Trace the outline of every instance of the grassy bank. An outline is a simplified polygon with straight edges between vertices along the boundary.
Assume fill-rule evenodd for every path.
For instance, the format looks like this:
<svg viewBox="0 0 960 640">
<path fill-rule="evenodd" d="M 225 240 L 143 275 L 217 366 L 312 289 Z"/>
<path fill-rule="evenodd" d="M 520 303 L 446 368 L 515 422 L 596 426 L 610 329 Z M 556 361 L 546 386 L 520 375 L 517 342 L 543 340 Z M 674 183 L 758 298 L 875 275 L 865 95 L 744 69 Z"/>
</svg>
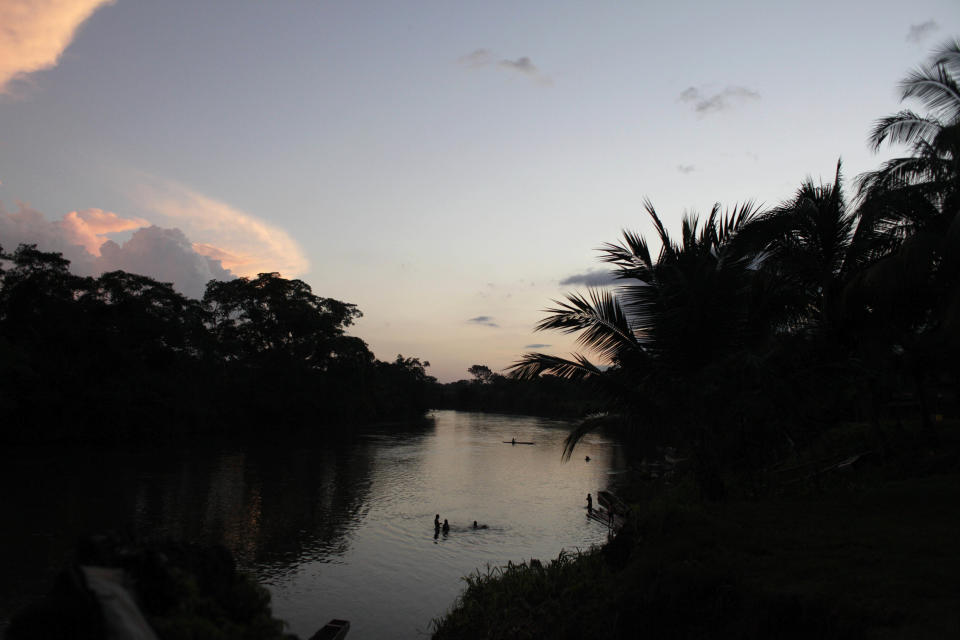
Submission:
<svg viewBox="0 0 960 640">
<path fill-rule="evenodd" d="M 467 587 L 447 616 L 435 622 L 435 638 L 578 638 L 582 637 L 721 638 L 960 638 L 960 552 L 957 545 L 960 526 L 960 472 L 955 424 L 936 449 L 909 448 L 813 480 L 775 488 L 762 497 L 708 505 L 688 500 L 682 487 L 665 488 L 636 506 L 628 524 L 607 546 L 573 557 L 564 555 L 545 566 L 535 562 L 477 573 L 467 579 Z"/>
</svg>

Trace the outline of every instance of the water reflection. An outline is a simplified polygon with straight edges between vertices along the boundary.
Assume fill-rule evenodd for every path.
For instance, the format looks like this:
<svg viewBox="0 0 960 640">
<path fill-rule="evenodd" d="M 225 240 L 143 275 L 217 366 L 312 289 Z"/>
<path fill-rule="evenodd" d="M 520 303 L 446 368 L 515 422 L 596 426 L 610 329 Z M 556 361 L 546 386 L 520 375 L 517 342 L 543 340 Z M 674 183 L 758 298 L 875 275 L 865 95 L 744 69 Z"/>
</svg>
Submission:
<svg viewBox="0 0 960 640">
<path fill-rule="evenodd" d="M 618 447 L 595 435 L 582 445 L 593 461 L 559 462 L 566 425 L 532 418 L 446 412 L 412 431 L 373 431 L 348 442 L 302 442 L 135 452 L 90 450 L 42 454 L 8 454 L 0 472 L 0 485 L 12 490 L 0 539 L 3 575 L 0 579 L 0 619 L 47 588 L 53 571 L 68 557 L 78 535 L 103 530 L 126 531 L 141 538 L 162 537 L 225 544 L 273 593 L 276 613 L 290 622 L 292 631 L 306 638 L 330 617 L 351 617 L 357 637 L 414 637 L 449 606 L 462 586 L 460 578 L 474 569 L 532 557 L 554 558 L 561 548 L 584 547 L 602 540 L 606 532 L 584 517 L 584 496 L 606 485 L 608 471 L 617 467 Z M 434 535 L 433 519 L 437 512 L 450 523 L 450 533 Z M 521 447 L 502 443 L 513 437 L 538 444 Z M 488 529 L 472 529 L 474 520 L 490 525 Z"/>
</svg>

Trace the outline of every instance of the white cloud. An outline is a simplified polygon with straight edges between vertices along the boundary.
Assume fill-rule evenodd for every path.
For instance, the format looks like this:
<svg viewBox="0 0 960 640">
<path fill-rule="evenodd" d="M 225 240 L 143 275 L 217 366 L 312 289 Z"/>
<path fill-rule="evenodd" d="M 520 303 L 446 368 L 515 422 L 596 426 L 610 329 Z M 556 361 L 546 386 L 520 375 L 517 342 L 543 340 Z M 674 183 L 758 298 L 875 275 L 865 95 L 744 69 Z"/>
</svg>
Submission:
<svg viewBox="0 0 960 640">
<path fill-rule="evenodd" d="M 113 0 L 0 0 L 0 94 L 9 93 L 10 82 L 30 73 L 55 66 L 63 52 L 71 43 L 79 27 L 100 7 L 113 2 Z"/>
</svg>

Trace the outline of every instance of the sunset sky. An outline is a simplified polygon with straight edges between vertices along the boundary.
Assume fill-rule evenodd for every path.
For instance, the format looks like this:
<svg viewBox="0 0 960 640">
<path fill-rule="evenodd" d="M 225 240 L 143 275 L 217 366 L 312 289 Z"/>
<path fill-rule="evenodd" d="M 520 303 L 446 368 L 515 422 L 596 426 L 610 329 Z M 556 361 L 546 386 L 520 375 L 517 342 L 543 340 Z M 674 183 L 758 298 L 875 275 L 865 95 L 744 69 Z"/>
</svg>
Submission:
<svg viewBox="0 0 960 640">
<path fill-rule="evenodd" d="M 401 354 L 428 359 L 441 382 L 464 378 L 474 362 L 500 370 L 531 349 L 564 355 L 574 348 L 568 337 L 531 331 L 552 299 L 579 288 L 601 269 L 595 249 L 627 228 L 651 232 L 641 204 L 648 196 L 673 230 L 684 212 L 753 199 L 771 205 L 788 198 L 806 175 L 829 180 L 840 156 L 848 180 L 892 154 L 873 155 L 865 142 L 874 119 L 900 110 L 896 83 L 935 47 L 960 35 L 960 6 L 953 0 L 774 3 L 767 2 L 521 2 L 271 0 L 210 2 L 193 0 L 0 0 L 0 245 L 9 251 L 22 241 L 64 253 L 82 274 L 120 268 L 173 282 L 182 292 L 198 297 L 208 279 L 275 271 L 307 281 L 316 294 L 355 303 L 366 314 L 353 329 L 382 360 Z"/>
</svg>

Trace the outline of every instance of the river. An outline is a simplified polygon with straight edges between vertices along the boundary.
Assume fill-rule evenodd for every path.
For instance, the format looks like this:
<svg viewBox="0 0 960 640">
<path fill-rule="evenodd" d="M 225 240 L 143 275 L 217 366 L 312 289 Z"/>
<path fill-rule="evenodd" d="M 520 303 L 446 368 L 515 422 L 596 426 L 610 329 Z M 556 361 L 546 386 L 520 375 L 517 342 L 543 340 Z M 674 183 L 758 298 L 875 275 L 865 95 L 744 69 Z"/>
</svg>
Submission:
<svg viewBox="0 0 960 640">
<path fill-rule="evenodd" d="M 606 487 L 621 465 L 619 446 L 601 435 L 587 436 L 570 462 L 560 461 L 567 424 L 540 418 L 436 410 L 418 428 L 368 430 L 348 441 L 207 446 L 135 451 L 92 449 L 68 452 L 22 453 L 4 458 L 0 476 L 5 514 L 0 533 L 0 631 L 12 611 L 46 591 L 55 572 L 68 559 L 79 535 L 107 530 L 204 542 L 221 542 L 234 552 L 240 565 L 272 592 L 274 614 L 288 622 L 290 631 L 305 639 L 333 617 L 351 620 L 350 638 L 428 638 L 432 619 L 445 613 L 464 586 L 462 577 L 478 569 L 536 558 L 549 561 L 562 550 L 584 549 L 607 539 L 605 527 L 585 517 L 585 495 Z M 451 524 L 450 533 L 434 536 L 433 519 L 437 513 Z M 534 445 L 503 444 L 514 438 Z M 474 519 L 489 528 L 472 530 Z"/>
</svg>

